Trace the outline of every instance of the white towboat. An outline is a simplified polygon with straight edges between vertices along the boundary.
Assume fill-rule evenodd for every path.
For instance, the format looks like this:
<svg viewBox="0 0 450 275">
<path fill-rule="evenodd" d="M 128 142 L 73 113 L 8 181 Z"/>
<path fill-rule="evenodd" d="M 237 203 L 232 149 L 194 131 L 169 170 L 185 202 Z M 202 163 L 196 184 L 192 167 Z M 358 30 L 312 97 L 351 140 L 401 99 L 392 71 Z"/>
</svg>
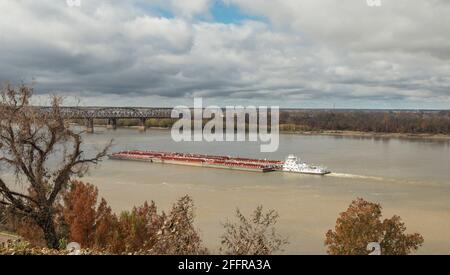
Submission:
<svg viewBox="0 0 450 275">
<path fill-rule="evenodd" d="M 307 174 L 319 175 L 323 175 L 331 173 L 327 168 L 319 166 L 310 165 L 306 163 L 303 162 L 294 155 L 290 154 L 285 161 L 283 165 L 282 170 L 284 172 L 289 172 Z"/>
</svg>

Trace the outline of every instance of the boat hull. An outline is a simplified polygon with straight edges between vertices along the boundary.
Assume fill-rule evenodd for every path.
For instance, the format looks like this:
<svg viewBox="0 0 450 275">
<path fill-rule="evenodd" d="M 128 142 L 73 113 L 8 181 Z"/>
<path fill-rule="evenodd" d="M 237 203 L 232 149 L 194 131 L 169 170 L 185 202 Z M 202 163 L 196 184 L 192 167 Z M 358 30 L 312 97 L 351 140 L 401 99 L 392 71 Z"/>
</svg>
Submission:
<svg viewBox="0 0 450 275">
<path fill-rule="evenodd" d="M 110 155 L 109 158 L 113 160 L 123 160 L 145 162 L 159 164 L 166 164 L 187 166 L 209 168 L 222 169 L 243 171 L 254 172 L 261 172 L 263 173 L 275 171 L 277 170 L 275 168 L 265 167 L 246 167 L 237 165 L 233 166 L 229 165 L 223 165 L 205 162 L 196 161 L 192 161 L 168 160 L 157 158 L 135 158 L 131 156 L 130 157 L 126 156 L 120 156 Z"/>
<path fill-rule="evenodd" d="M 330 171 L 322 172 L 306 172 L 294 171 L 290 171 L 280 170 L 285 173 L 301 174 L 312 175 L 316 175 L 323 176 L 331 173 Z"/>
</svg>

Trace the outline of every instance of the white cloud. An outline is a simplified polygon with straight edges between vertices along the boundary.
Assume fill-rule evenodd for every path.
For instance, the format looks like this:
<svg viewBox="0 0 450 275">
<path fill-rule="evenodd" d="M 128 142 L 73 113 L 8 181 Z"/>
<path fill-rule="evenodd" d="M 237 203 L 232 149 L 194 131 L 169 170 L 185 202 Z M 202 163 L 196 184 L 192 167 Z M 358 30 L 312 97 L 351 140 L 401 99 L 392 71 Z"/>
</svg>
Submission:
<svg viewBox="0 0 450 275">
<path fill-rule="evenodd" d="M 192 33 L 191 28 L 185 21 L 177 19 L 169 19 L 158 17 L 141 16 L 143 17 L 138 17 L 131 21 L 124 23 L 124 27 L 122 33 L 124 37 L 128 37 L 133 43 L 137 43 L 144 48 L 149 45 L 151 46 L 151 51 L 160 51 L 158 53 L 169 51 L 179 51 L 184 52 L 190 49 L 192 42 Z"/>
<path fill-rule="evenodd" d="M 191 18 L 196 15 L 207 12 L 210 4 L 213 1 L 209 0 L 187 0 L 189 1 L 183 0 L 169 0 L 170 5 L 175 13 L 186 17 Z"/>
<path fill-rule="evenodd" d="M 244 21 L 240 25 L 198 21 L 195 17 L 207 13 L 212 2 L 207 0 L 177 1 L 82 1 L 81 8 L 70 8 L 62 1 L 2 0 L 0 10 L 5 11 L 0 20 L 0 81 L 10 80 L 14 81 L 36 79 L 37 89 L 46 92 L 55 91 L 89 97 L 103 103 L 109 98 L 118 104 L 125 102 L 116 98 L 125 97 L 127 103 L 146 104 L 143 100 L 156 99 L 162 103 L 190 101 L 189 97 L 196 95 L 221 103 L 229 101 L 247 101 L 255 104 L 275 102 L 291 106 L 329 106 L 330 101 L 341 102 L 343 107 L 368 107 L 376 103 L 404 105 L 422 103 L 441 107 L 448 103 L 450 92 L 450 39 L 447 34 L 450 30 L 450 6 L 447 1 L 427 0 L 413 2 L 404 0 L 382 0 L 383 6 L 379 8 L 369 8 L 364 0 L 333 1 L 329 0 L 225 0 L 250 14 L 267 18 L 268 22 Z M 169 7 L 176 17 L 164 19 L 148 5 Z"/>
</svg>

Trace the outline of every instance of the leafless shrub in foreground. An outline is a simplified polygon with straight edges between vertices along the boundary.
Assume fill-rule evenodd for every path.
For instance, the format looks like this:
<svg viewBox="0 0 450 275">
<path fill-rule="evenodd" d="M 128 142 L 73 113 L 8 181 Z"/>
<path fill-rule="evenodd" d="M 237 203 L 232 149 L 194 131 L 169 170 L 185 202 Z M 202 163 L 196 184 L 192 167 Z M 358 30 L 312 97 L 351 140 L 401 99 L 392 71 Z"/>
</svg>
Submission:
<svg viewBox="0 0 450 275">
<path fill-rule="evenodd" d="M 199 234 L 194 226 L 194 204 L 192 198 L 188 196 L 184 196 L 177 201 L 173 206 L 168 216 L 162 215 L 163 224 L 156 237 L 156 243 L 152 251 L 155 254 L 180 255 L 197 255 L 208 254 L 208 250 L 202 246 L 202 242 Z"/>
<path fill-rule="evenodd" d="M 226 232 L 221 238 L 221 246 L 220 251 L 225 254 L 232 255 L 269 255 L 282 250 L 282 247 L 288 243 L 287 239 L 282 237 L 276 232 L 275 225 L 277 222 L 279 216 L 277 212 L 273 210 L 270 210 L 264 213 L 262 205 L 256 208 L 256 209 L 249 218 L 245 217 L 238 208 L 236 211 L 237 222 L 233 223 L 228 221 L 224 225 Z"/>
</svg>

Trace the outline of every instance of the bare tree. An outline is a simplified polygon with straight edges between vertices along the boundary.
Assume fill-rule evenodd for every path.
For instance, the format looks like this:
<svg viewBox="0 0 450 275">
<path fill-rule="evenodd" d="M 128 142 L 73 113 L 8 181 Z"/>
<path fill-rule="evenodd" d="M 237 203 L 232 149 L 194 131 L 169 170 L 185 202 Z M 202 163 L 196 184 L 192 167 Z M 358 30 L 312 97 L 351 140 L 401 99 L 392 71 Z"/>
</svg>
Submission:
<svg viewBox="0 0 450 275">
<path fill-rule="evenodd" d="M 173 206 L 168 216 L 163 213 L 160 218 L 163 222 L 156 236 L 156 242 L 154 246 L 151 250 L 152 253 L 170 255 L 205 255 L 210 252 L 204 247 L 199 233 L 194 226 L 194 203 L 192 198 L 186 195 L 179 199 Z"/>
<path fill-rule="evenodd" d="M 275 225 L 278 219 L 278 212 L 271 210 L 264 212 L 262 206 L 258 206 L 249 218 L 245 217 L 238 208 L 236 211 L 237 222 L 233 223 L 228 221 L 224 225 L 226 232 L 222 235 L 220 251 L 225 254 L 230 255 L 269 255 L 282 250 L 283 246 L 288 244 L 287 239 L 282 237 L 276 232 Z"/>
<path fill-rule="evenodd" d="M 6 209 L 4 205 L 0 204 L 0 231 L 1 231 L 3 226 L 6 222 Z"/>
<path fill-rule="evenodd" d="M 65 189 L 70 179 L 75 176 L 82 176 L 87 170 L 89 164 L 95 164 L 107 154 L 110 144 L 100 151 L 89 156 L 83 151 L 81 134 L 70 128 L 60 111 L 61 98 L 51 97 L 51 108 L 44 112 L 30 104 L 33 88 L 23 84 L 17 87 L 7 85 L 1 90 L 0 109 L 0 168 L 13 175 L 13 177 L 0 176 L 0 203 L 7 206 L 19 214 L 30 218 L 42 229 L 47 246 L 51 248 L 58 248 L 58 238 L 55 227 L 56 205 L 59 199 L 61 191 Z"/>
</svg>

